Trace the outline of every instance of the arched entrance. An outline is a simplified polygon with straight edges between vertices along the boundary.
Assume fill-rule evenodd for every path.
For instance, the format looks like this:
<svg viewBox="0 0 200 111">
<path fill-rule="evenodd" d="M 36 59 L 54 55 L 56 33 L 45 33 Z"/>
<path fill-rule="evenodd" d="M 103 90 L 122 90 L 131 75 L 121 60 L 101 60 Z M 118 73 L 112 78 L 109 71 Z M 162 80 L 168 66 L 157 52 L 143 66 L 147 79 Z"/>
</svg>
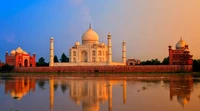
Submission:
<svg viewBox="0 0 200 111">
<path fill-rule="evenodd" d="M 81 52 L 81 62 L 88 62 L 88 55 L 87 50 L 86 52 L 85 50 Z"/>
<path fill-rule="evenodd" d="M 24 67 L 28 67 L 28 60 L 26 58 L 24 61 Z"/>
<path fill-rule="evenodd" d="M 134 65 L 131 61 L 129 65 L 132 66 Z"/>
</svg>

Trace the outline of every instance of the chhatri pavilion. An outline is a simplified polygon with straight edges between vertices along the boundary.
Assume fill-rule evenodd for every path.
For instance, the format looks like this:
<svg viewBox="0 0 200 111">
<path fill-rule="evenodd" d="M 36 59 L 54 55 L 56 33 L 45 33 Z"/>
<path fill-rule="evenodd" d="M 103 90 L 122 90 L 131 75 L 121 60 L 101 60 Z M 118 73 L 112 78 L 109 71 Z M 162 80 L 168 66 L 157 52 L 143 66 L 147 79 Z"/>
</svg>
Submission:
<svg viewBox="0 0 200 111">
<path fill-rule="evenodd" d="M 67 63 L 54 63 L 54 40 L 52 36 L 50 39 L 50 62 L 49 66 L 99 66 L 118 65 L 126 65 L 126 44 L 124 40 L 122 43 L 122 62 L 113 62 L 112 59 L 112 35 L 109 33 L 107 36 L 107 46 L 104 42 L 100 43 L 98 34 L 92 29 L 91 25 L 90 25 L 88 30 L 85 30 L 87 31 L 83 33 L 82 38 L 82 43 L 81 43 L 77 41 L 75 43 L 69 50 L 69 62 Z"/>
</svg>

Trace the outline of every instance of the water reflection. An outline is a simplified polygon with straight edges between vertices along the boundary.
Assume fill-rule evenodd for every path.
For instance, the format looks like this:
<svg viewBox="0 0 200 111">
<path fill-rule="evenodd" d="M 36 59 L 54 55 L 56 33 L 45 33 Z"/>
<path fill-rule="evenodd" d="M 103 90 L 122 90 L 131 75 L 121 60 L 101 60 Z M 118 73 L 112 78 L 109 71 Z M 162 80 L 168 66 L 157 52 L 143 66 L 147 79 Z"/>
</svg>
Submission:
<svg viewBox="0 0 200 111">
<path fill-rule="evenodd" d="M 137 79 L 133 79 L 128 81 L 126 80 L 113 80 L 104 78 L 103 80 L 79 78 L 80 79 L 74 78 L 75 79 L 68 78 L 62 79 L 64 78 L 57 78 L 51 77 L 47 79 L 37 79 L 26 77 L 22 77 L 14 78 L 10 80 L 0 80 L 0 88 L 2 88 L 1 86 L 5 85 L 4 90 L 6 95 L 10 94 L 13 99 L 21 100 L 27 93 L 32 92 L 37 93 L 36 89 L 42 91 L 47 91 L 48 97 L 48 108 L 52 111 L 57 111 L 56 103 L 59 101 L 54 99 L 59 96 L 64 96 L 62 95 L 54 95 L 58 93 L 60 87 L 61 94 L 67 94 L 71 102 L 75 103 L 77 107 L 81 107 L 81 111 L 100 111 L 100 104 L 107 104 L 106 107 L 108 111 L 112 111 L 114 106 L 113 105 L 113 98 L 119 98 L 114 95 L 113 88 L 117 88 L 118 93 L 117 94 L 122 96 L 121 100 L 124 105 L 130 104 L 130 101 L 126 101 L 127 97 L 129 100 L 133 95 L 129 93 L 128 95 L 126 91 L 131 91 L 133 90 L 138 93 L 133 93 L 136 95 L 146 94 L 142 93 L 154 88 L 159 91 L 164 86 L 169 92 L 167 95 L 168 102 L 170 102 L 169 100 L 177 102 L 183 107 L 190 102 L 192 93 L 194 89 L 194 87 L 192 75 L 180 76 L 176 76 L 172 76 L 168 79 L 161 80 L 147 79 L 143 78 Z M 131 85 L 137 87 L 143 88 L 146 84 L 150 86 L 145 90 L 138 92 L 136 88 L 130 89 Z M 39 88 L 35 88 L 36 80 Z M 138 86 L 134 83 L 139 83 L 142 84 Z M 49 90 L 42 90 L 44 89 L 49 87 Z M 148 93 L 148 96 L 151 96 L 151 93 Z M 158 99 L 163 99 L 162 97 Z M 163 102 L 167 103 L 166 101 Z M 50 83 L 48 84 L 45 83 Z"/>
<path fill-rule="evenodd" d="M 49 85 L 50 89 L 49 87 L 50 91 L 50 109 L 53 110 L 54 104 L 54 80 L 55 79 L 51 78 L 49 80 Z"/>
<path fill-rule="evenodd" d="M 27 78 L 21 77 L 23 78 L 19 78 L 12 80 L 6 80 L 5 83 L 5 94 L 7 95 L 9 92 L 10 94 L 13 99 L 17 99 L 19 100 L 29 92 L 31 91 L 34 92 L 35 90 L 35 81 L 34 79 L 30 79 L 28 76 Z"/>
<path fill-rule="evenodd" d="M 176 76 L 178 77 L 174 77 L 170 79 L 170 100 L 173 100 L 174 95 L 175 96 L 177 97 L 177 101 L 184 107 L 190 100 L 190 96 L 192 91 L 193 91 L 193 80 L 192 76 Z"/>
<path fill-rule="evenodd" d="M 64 82 L 63 80 L 61 83 L 61 88 L 63 92 L 64 93 L 68 86 L 69 88 L 69 95 L 72 101 L 74 101 L 78 107 L 81 103 L 82 105 L 82 111 L 99 111 L 100 107 L 100 103 L 106 103 L 104 102 L 108 101 L 108 111 L 112 111 L 112 87 L 115 83 L 116 84 L 120 82 L 112 81 L 104 81 L 82 80 L 71 80 Z M 54 86 L 56 79 L 54 82 L 54 78 L 50 78 L 49 82 L 50 90 L 50 109 L 52 110 L 54 106 Z M 126 81 L 124 81 L 123 84 L 123 97 L 124 105 L 126 102 Z"/>
</svg>

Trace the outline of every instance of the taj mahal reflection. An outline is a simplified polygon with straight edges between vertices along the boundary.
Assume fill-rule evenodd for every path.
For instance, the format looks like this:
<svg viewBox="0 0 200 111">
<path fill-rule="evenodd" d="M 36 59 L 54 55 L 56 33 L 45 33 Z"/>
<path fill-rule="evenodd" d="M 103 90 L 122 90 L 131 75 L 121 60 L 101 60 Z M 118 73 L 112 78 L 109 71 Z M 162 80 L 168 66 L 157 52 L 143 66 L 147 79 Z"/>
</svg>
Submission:
<svg viewBox="0 0 200 111">
<path fill-rule="evenodd" d="M 100 109 L 100 105 L 103 104 L 107 104 L 108 108 L 108 111 L 112 111 L 113 103 L 113 87 L 121 85 L 120 91 L 123 96 L 123 103 L 126 104 L 127 92 L 127 81 L 125 80 L 99 80 L 73 79 L 56 79 L 52 77 L 43 81 L 39 87 L 44 87 L 44 84 L 46 80 L 50 81 L 49 82 L 49 104 L 50 110 L 54 111 L 54 107 L 55 101 L 54 103 L 55 93 L 56 87 L 60 86 L 64 94 L 67 89 L 67 94 L 69 94 L 70 101 L 72 101 L 78 106 L 82 107 L 82 111 L 99 111 Z M 179 103 L 180 105 L 184 107 L 190 100 L 191 94 L 193 90 L 193 79 L 191 75 L 187 75 L 185 76 L 172 76 L 168 81 L 167 79 L 167 84 L 169 84 L 169 93 L 170 91 L 169 97 L 171 101 L 175 101 Z M 10 94 L 13 99 L 21 100 L 27 93 L 31 92 L 35 92 L 35 85 L 37 80 L 32 78 L 26 77 L 20 77 L 10 80 L 0 81 L 0 88 L 3 83 L 5 86 L 5 93 L 6 95 Z M 159 82 L 155 83 L 159 85 Z M 134 90 L 138 90 L 136 89 L 131 89 Z"/>
<path fill-rule="evenodd" d="M 78 105 L 82 104 L 82 111 L 99 111 L 100 107 L 100 103 L 105 103 L 107 100 L 108 102 L 108 111 L 112 111 L 112 86 L 118 83 L 123 83 L 123 99 L 124 105 L 126 102 L 126 81 L 103 81 L 99 80 L 95 81 L 91 80 L 68 80 L 70 81 L 62 82 L 60 83 L 63 84 L 68 84 L 69 88 L 69 95 L 72 101 L 74 101 L 76 105 Z M 50 109 L 53 110 L 54 100 L 54 85 L 53 85 L 55 81 L 54 81 L 52 77 L 49 81 L 50 83 Z"/>
</svg>

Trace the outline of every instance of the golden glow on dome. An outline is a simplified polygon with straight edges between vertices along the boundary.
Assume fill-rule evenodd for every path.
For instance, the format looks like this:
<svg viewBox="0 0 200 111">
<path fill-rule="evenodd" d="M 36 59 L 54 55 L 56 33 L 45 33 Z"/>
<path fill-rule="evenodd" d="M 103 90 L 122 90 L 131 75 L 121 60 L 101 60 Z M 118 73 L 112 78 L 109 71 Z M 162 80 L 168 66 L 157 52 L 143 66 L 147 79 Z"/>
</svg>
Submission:
<svg viewBox="0 0 200 111">
<path fill-rule="evenodd" d="M 29 54 L 27 52 L 22 49 L 20 48 L 22 47 L 18 47 L 16 50 L 12 50 L 10 54 L 13 55 L 15 55 L 16 52 L 22 54 Z"/>
<path fill-rule="evenodd" d="M 16 51 L 14 50 L 13 49 L 10 53 L 11 55 L 15 55 Z"/>
<path fill-rule="evenodd" d="M 80 44 L 81 43 L 77 41 L 75 44 L 75 46 L 79 46 Z"/>
<path fill-rule="evenodd" d="M 185 49 L 186 42 L 182 40 L 182 38 L 177 42 L 176 47 L 176 49 Z"/>
<path fill-rule="evenodd" d="M 96 45 L 100 43 L 97 41 L 96 40 L 94 44 L 96 44 Z"/>
<path fill-rule="evenodd" d="M 184 107 L 187 103 L 188 105 L 188 103 L 190 99 L 189 95 L 184 95 L 179 97 L 178 95 L 177 100 L 179 103 L 180 104 Z"/>
<path fill-rule="evenodd" d="M 82 42 L 84 46 L 84 44 L 87 45 L 91 45 L 95 43 L 97 41 L 98 42 L 99 41 L 99 37 L 97 33 L 91 28 L 91 25 L 88 30 L 82 35 Z"/>
<path fill-rule="evenodd" d="M 101 46 L 105 46 L 105 42 L 104 44 L 102 41 Z"/>
<path fill-rule="evenodd" d="M 17 53 L 22 53 L 23 51 L 19 46 L 16 50 Z"/>
</svg>

